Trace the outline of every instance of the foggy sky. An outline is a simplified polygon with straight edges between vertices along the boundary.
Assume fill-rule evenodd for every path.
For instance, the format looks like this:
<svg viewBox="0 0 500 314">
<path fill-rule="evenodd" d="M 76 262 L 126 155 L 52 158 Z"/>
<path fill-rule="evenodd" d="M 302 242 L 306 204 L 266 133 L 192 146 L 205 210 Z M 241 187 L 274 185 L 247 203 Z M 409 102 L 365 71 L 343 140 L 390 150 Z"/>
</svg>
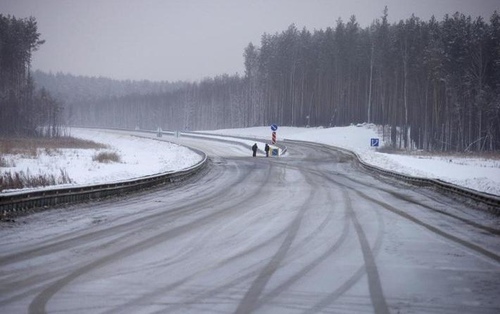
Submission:
<svg viewBox="0 0 500 314">
<path fill-rule="evenodd" d="M 433 15 L 440 21 L 446 13 L 451 15 L 457 11 L 473 17 L 482 16 L 488 21 L 495 10 L 500 11 L 500 1 L 496 0 L 84 0 L 0 0 L 0 13 L 21 18 L 32 16 L 36 18 L 41 36 L 46 42 L 33 55 L 32 68 L 45 71 L 70 73 L 75 75 L 102 76 L 117 79 L 168 81 L 186 80 L 193 81 L 222 74 L 244 73 L 243 51 L 250 41 L 259 46 L 262 34 L 281 32 L 294 22 L 299 30 L 305 27 L 310 30 L 334 27 L 338 18 L 347 21 L 353 14 L 362 28 L 367 27 L 376 19 L 381 17 L 384 7 L 388 6 L 390 23 L 409 18 L 412 13 L 426 21 Z"/>
</svg>

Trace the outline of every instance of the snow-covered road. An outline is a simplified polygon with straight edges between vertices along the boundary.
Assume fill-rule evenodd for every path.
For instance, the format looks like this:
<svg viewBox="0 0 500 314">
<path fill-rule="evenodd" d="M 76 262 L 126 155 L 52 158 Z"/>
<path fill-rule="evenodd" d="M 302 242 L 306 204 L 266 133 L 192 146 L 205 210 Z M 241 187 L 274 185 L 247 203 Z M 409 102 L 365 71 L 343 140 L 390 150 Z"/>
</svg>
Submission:
<svg viewBox="0 0 500 314">
<path fill-rule="evenodd" d="M 96 203 L 90 203 L 28 216 L 11 225 L 3 225 L 0 231 L 0 312 L 9 313 L 349 313 L 498 313 L 500 309 L 500 248 L 498 218 L 425 189 L 419 189 L 396 182 L 380 181 L 354 166 L 349 157 L 315 144 L 288 144 L 289 156 L 282 158 L 248 157 L 248 151 L 236 146 L 214 141 L 183 138 L 183 143 L 204 150 L 210 155 L 212 162 L 202 173 L 180 185 Z"/>
</svg>

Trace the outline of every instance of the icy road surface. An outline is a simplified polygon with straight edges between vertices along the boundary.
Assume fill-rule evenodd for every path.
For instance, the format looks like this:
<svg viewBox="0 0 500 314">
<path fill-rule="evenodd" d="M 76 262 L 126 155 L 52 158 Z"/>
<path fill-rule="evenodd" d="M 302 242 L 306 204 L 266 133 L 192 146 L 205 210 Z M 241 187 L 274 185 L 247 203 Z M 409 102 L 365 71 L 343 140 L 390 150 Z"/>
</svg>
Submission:
<svg viewBox="0 0 500 314">
<path fill-rule="evenodd" d="M 210 165 L 200 174 L 184 183 L 114 199 L 45 212 L 18 219 L 16 223 L 0 224 L 0 313 L 441 313 L 500 313 L 500 262 L 499 219 L 470 206 L 428 190 L 377 179 L 357 168 L 349 157 L 317 145 L 287 143 L 289 152 L 281 158 L 249 157 L 250 149 L 241 146 L 197 139 L 180 138 L 175 140 L 206 151 L 211 157 Z"/>
</svg>

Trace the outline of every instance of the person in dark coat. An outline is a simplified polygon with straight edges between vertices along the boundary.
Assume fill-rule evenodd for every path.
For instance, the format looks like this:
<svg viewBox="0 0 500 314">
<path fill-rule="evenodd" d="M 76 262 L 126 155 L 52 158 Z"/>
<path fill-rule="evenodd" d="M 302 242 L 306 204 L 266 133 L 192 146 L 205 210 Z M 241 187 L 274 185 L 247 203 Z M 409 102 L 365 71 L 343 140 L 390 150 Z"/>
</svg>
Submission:
<svg viewBox="0 0 500 314">
<path fill-rule="evenodd" d="M 269 156 L 270 146 L 266 143 L 265 147 L 266 157 L 268 157 Z"/>
<path fill-rule="evenodd" d="M 252 145 L 253 157 L 256 157 L 256 155 L 258 147 L 256 143 L 254 143 L 253 147 Z"/>
</svg>

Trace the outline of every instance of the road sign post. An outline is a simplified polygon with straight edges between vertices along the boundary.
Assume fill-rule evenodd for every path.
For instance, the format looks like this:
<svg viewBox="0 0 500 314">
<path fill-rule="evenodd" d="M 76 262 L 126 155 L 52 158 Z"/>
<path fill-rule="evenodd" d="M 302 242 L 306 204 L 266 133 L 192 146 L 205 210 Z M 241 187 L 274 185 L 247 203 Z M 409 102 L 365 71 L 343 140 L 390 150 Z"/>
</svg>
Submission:
<svg viewBox="0 0 500 314">
<path fill-rule="evenodd" d="M 275 124 L 272 124 L 271 127 L 272 132 L 273 130 L 272 135 L 272 144 L 276 144 L 277 138 L 276 132 L 278 128 L 279 127 Z"/>
</svg>

